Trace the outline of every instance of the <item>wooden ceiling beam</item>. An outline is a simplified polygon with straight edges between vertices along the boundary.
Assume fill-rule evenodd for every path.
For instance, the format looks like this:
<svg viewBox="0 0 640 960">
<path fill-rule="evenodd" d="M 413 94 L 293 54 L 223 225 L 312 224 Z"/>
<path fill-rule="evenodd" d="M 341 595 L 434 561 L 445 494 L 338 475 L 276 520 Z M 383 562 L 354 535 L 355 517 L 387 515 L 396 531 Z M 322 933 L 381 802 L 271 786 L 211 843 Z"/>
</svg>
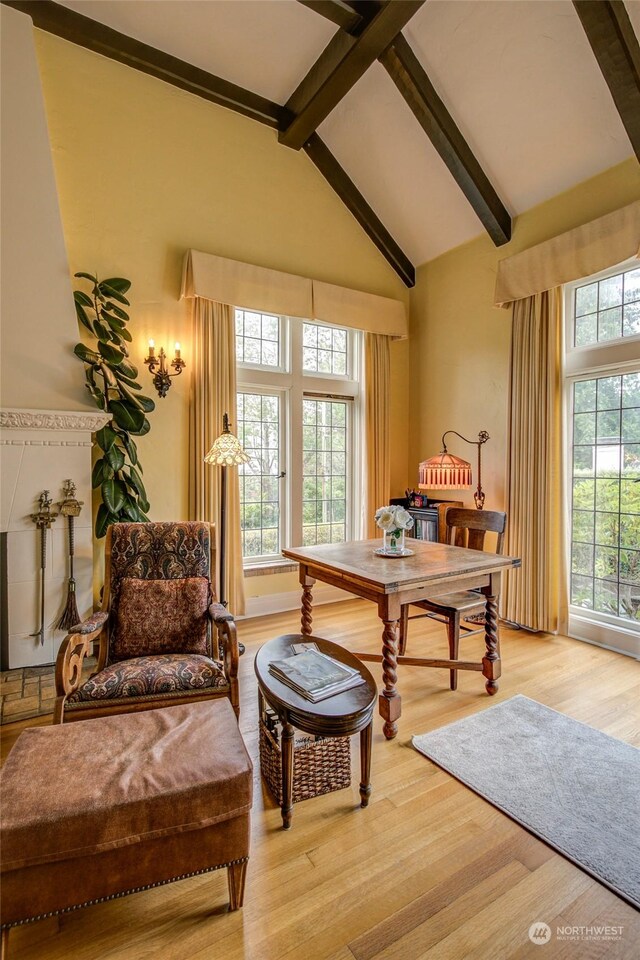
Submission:
<svg viewBox="0 0 640 960">
<path fill-rule="evenodd" d="M 341 0 L 298 0 L 298 2 L 324 17 L 340 27 L 348 33 L 353 32 L 361 25 L 363 17 L 349 4 Z"/>
<path fill-rule="evenodd" d="M 407 287 L 413 287 L 415 283 L 415 268 L 361 194 L 327 147 L 317 133 L 313 133 L 303 146 L 306 153 L 364 230 Z"/>
<path fill-rule="evenodd" d="M 322 122 L 371 65 L 379 57 L 421 6 L 424 0 L 390 0 L 382 6 L 375 8 L 375 13 L 355 37 L 342 30 L 338 31 L 286 103 L 285 108 L 293 115 L 293 119 L 282 128 L 279 137 L 280 142 L 294 149 L 300 149 Z"/>
<path fill-rule="evenodd" d="M 573 0 L 575 9 L 605 80 L 636 155 L 640 161 L 640 47 L 624 4 L 621 0 Z"/>
<path fill-rule="evenodd" d="M 382 56 L 380 60 L 468 200 L 495 244 L 499 246 L 510 240 L 512 227 L 511 217 L 436 91 L 405 37 L 400 34 Z"/>
<path fill-rule="evenodd" d="M 277 130 L 286 121 L 286 113 L 281 106 L 254 93 L 108 27 L 51 0 L 1 0 L 5 4 L 31 16 L 34 26 L 164 81 L 191 93 L 244 115 Z"/>
</svg>

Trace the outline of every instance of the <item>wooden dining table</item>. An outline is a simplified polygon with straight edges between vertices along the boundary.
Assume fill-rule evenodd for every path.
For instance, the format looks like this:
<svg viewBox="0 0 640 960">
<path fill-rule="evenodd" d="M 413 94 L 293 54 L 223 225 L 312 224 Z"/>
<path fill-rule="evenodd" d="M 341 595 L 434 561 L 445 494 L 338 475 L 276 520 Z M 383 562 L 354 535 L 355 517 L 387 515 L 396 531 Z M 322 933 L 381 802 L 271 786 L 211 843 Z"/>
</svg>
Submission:
<svg viewBox="0 0 640 960">
<path fill-rule="evenodd" d="M 401 714 L 401 697 L 396 687 L 398 664 L 477 671 L 484 675 L 487 694 L 494 695 L 497 691 L 501 668 L 497 606 L 502 574 L 505 570 L 520 566 L 520 559 L 428 541 L 411 540 L 411 556 L 392 558 L 378 556 L 375 552 L 381 545 L 381 539 L 283 549 L 283 556 L 298 563 L 302 589 L 301 631 L 304 636 L 312 634 L 313 586 L 316 581 L 324 582 L 376 603 L 382 625 L 382 654 L 364 652 L 354 654 L 361 660 L 382 662 L 383 689 L 379 697 L 379 712 L 384 721 L 383 730 L 387 740 L 397 735 L 397 722 Z M 485 597 L 485 656 L 479 661 L 416 658 L 398 655 L 398 626 L 402 605 L 471 588 L 481 590 Z"/>
</svg>

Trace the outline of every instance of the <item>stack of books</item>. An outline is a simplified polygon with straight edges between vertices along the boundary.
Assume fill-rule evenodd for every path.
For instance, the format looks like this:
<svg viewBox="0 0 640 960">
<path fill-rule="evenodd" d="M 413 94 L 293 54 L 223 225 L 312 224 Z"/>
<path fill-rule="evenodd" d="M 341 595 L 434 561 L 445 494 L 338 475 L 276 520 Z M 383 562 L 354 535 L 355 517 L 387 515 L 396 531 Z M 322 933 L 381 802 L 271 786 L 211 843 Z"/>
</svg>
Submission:
<svg viewBox="0 0 640 960">
<path fill-rule="evenodd" d="M 273 662 L 269 666 L 269 670 L 272 675 L 308 700 L 315 703 L 345 691 L 365 681 L 358 671 L 339 662 L 317 650 L 309 649 L 297 655 Z"/>
</svg>

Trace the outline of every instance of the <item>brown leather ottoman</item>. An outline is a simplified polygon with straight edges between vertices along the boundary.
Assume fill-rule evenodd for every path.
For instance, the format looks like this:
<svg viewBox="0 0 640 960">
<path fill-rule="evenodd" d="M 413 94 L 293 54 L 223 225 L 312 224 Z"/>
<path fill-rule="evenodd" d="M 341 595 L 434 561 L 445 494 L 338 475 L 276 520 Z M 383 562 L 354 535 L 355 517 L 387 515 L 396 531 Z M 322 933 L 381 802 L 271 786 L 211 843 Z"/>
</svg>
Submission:
<svg viewBox="0 0 640 960">
<path fill-rule="evenodd" d="M 249 813 L 252 802 L 252 767 L 229 700 L 223 699 L 88 720 L 84 723 L 27 729 L 19 736 L 2 771 L 2 796 L 0 861 L 2 892 L 1 915 L 4 947 L 9 927 L 226 866 L 231 910 L 242 906 L 249 847 Z"/>
</svg>

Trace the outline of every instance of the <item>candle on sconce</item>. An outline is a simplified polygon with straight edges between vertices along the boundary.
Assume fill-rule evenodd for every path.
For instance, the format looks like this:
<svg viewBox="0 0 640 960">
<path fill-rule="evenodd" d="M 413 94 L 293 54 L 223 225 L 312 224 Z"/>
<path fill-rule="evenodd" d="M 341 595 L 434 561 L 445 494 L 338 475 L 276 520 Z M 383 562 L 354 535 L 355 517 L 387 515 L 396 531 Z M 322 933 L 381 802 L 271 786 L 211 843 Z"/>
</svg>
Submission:
<svg viewBox="0 0 640 960">
<path fill-rule="evenodd" d="M 175 346 L 175 359 L 181 359 L 181 350 L 180 343 L 176 341 Z"/>
<path fill-rule="evenodd" d="M 149 339 L 148 343 L 149 353 L 149 357 L 152 358 L 155 356 L 155 343 L 154 339 Z"/>
</svg>

